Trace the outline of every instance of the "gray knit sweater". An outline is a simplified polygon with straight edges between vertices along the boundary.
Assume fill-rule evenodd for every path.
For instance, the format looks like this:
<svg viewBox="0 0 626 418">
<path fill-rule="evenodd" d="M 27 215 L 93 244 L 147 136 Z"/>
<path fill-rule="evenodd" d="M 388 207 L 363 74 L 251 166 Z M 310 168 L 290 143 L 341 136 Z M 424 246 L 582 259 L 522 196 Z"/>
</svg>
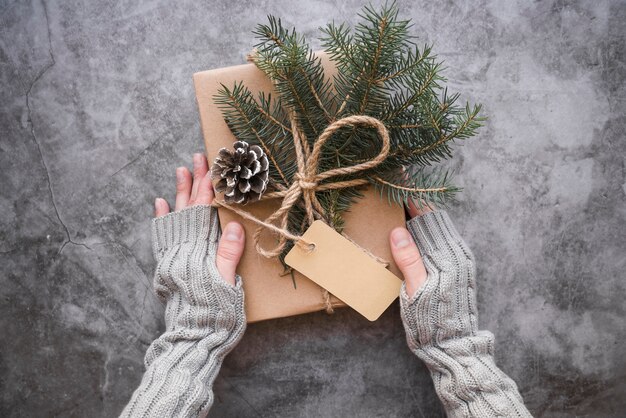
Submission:
<svg viewBox="0 0 626 418">
<path fill-rule="evenodd" d="M 530 417 L 514 382 L 494 364 L 494 335 L 488 331 L 479 331 L 477 327 L 476 286 L 476 271 L 474 255 L 461 237 L 446 211 L 440 209 L 411 219 L 407 226 L 419 248 L 428 276 L 426 283 L 410 299 L 403 284 L 400 297 L 401 313 L 409 347 L 427 366 L 431 373 L 436 391 L 449 417 Z"/>
<path fill-rule="evenodd" d="M 165 332 L 150 345 L 145 357 L 146 371 L 139 386 L 122 413 L 121 417 L 189 417 L 206 416 L 213 402 L 212 385 L 224 359 L 242 337 L 246 326 L 243 291 L 241 277 L 236 276 L 236 285 L 232 286 L 221 278 L 214 262 L 220 233 L 216 209 L 209 206 L 193 206 L 186 209 L 153 220 L 152 227 L 153 250 L 157 265 L 154 278 L 154 287 L 157 295 L 165 304 Z"/>
<path fill-rule="evenodd" d="M 152 225 L 154 255 L 157 261 L 154 283 L 156 294 L 166 305 L 165 315 L 166 331 L 150 345 L 145 358 L 146 371 L 141 382 L 121 416 L 126 417 L 205 417 L 213 402 L 212 385 L 224 358 L 242 337 L 246 324 L 241 277 L 237 276 L 235 287 L 221 279 L 215 265 L 215 259 L 219 230 L 216 210 L 208 206 L 195 206 L 155 219 Z M 473 255 L 456 230 L 445 210 L 437 210 L 412 219 L 407 224 L 421 252 L 428 274 L 428 280 L 413 298 L 409 298 L 403 285 L 400 296 L 401 314 L 410 348 L 429 368 L 439 397 L 449 417 L 530 417 L 514 382 L 495 366 L 493 359 L 493 335 L 486 331 L 478 331 L 475 296 L 475 267 Z"/>
</svg>

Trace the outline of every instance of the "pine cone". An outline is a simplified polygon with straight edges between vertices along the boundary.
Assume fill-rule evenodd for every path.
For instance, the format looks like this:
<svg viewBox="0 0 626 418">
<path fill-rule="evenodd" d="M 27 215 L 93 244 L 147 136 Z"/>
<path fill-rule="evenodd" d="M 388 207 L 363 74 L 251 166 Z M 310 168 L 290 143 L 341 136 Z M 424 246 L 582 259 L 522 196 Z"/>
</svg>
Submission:
<svg viewBox="0 0 626 418">
<path fill-rule="evenodd" d="M 220 149 L 218 156 L 214 161 L 211 170 L 211 177 L 220 179 L 215 188 L 216 192 L 225 192 L 225 202 L 230 203 L 245 204 L 249 202 L 254 202 L 259 200 L 266 189 L 269 178 L 269 164 L 267 156 L 259 146 L 255 145 L 250 146 L 246 141 L 237 141 L 233 144 L 234 152 L 224 148 Z"/>
</svg>

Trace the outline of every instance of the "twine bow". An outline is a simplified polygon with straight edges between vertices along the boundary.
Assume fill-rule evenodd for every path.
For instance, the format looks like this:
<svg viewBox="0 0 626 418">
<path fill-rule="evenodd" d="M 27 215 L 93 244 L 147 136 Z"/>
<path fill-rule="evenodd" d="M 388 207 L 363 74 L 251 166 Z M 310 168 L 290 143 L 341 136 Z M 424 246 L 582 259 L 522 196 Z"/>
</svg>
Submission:
<svg viewBox="0 0 626 418">
<path fill-rule="evenodd" d="M 309 251 L 313 248 L 313 244 L 288 230 L 288 216 L 293 206 L 297 204 L 302 195 L 309 226 L 315 219 L 323 219 L 325 212 L 316 196 L 316 192 L 364 185 L 369 183 L 367 179 L 359 179 L 321 183 L 325 180 L 339 176 L 352 174 L 375 167 L 384 161 L 390 151 L 390 143 L 389 132 L 382 122 L 376 118 L 363 115 L 353 115 L 338 120 L 330 124 L 322 133 L 315 142 L 311 151 L 305 137 L 300 132 L 293 114 L 290 119 L 292 130 L 298 171 L 294 174 L 294 181 L 289 187 L 279 186 L 280 190 L 263 195 L 262 199 L 283 198 L 280 208 L 264 220 L 259 219 L 250 213 L 222 201 L 214 201 L 213 206 L 222 206 L 259 225 L 253 236 L 256 249 L 260 254 L 268 258 L 275 257 L 281 254 L 288 240 L 292 240 L 303 249 Z M 323 145 L 330 139 L 335 132 L 342 128 L 351 125 L 360 125 L 375 128 L 382 143 L 381 149 L 378 155 L 371 160 L 352 166 L 337 168 L 317 173 Z M 280 237 L 278 244 L 273 249 L 263 249 L 260 244 L 260 238 L 265 228 L 277 233 Z"/>
</svg>

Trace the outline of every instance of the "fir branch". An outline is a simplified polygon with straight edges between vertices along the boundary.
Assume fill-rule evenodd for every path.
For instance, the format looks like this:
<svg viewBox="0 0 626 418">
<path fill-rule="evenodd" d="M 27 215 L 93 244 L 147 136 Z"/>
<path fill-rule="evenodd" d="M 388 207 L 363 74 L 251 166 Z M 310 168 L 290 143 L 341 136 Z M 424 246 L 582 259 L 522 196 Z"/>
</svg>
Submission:
<svg viewBox="0 0 626 418">
<path fill-rule="evenodd" d="M 277 160 L 275 150 L 262 134 L 253 121 L 259 121 L 258 114 L 265 116 L 267 112 L 258 110 L 261 108 L 253 98 L 251 92 L 240 82 L 231 90 L 226 86 L 222 84 L 215 97 L 215 101 L 222 110 L 227 123 L 237 138 L 246 140 L 252 143 L 256 143 L 262 147 L 267 155 L 274 169 L 279 175 L 282 182 L 285 186 L 289 186 L 290 182 L 288 177 Z M 277 123 L 276 119 L 272 117 L 268 119 L 271 123 Z M 233 109 L 237 114 L 231 113 Z M 277 125 L 282 126 L 282 122 Z M 269 100 L 265 101 L 269 104 Z"/>
<path fill-rule="evenodd" d="M 413 91 L 409 97 L 405 97 L 402 91 L 395 96 L 396 102 L 389 106 L 390 112 L 384 115 L 384 121 L 388 121 L 398 117 L 404 112 L 412 106 L 419 106 L 421 100 L 426 93 L 432 93 L 434 88 L 438 87 L 437 83 L 438 73 L 441 65 L 437 64 L 430 67 L 426 74 L 425 78 L 417 80 L 411 87 Z"/>
<path fill-rule="evenodd" d="M 257 110 L 270 122 L 274 124 L 281 129 L 293 135 L 292 129 L 277 119 L 266 109 L 270 107 L 271 99 L 271 95 L 268 94 L 267 99 L 264 92 L 259 92 L 259 100 L 261 101 L 262 105 L 256 105 Z M 276 105 L 276 109 L 280 109 L 281 105 L 278 102 Z M 275 109 L 274 112 L 279 113 Z M 262 104 L 268 104 L 265 106 Z"/>
<path fill-rule="evenodd" d="M 425 125 L 419 124 L 401 124 L 397 125 L 387 125 L 387 128 L 391 130 L 395 130 L 414 129 L 418 129 L 423 127 Z"/>
<path fill-rule="evenodd" d="M 475 135 L 484 118 L 480 116 L 481 106 L 457 105 L 459 94 L 448 95 L 442 66 L 428 44 L 419 49 L 408 32 L 410 21 L 398 19 L 397 5 L 393 2 L 377 11 L 367 5 L 360 14 L 361 20 L 353 30 L 344 24 L 336 25 L 332 23 L 323 28 L 322 45 L 338 71 L 331 79 L 326 78 L 319 57 L 315 57 L 303 36 L 284 27 L 279 19 L 269 16 L 269 24 L 257 26 L 255 33 L 259 40 L 253 62 L 272 80 L 278 99 L 260 94 L 257 101 L 248 90 L 237 84 L 227 96 L 228 88 L 222 92 L 222 111 L 235 137 L 262 145 L 270 158 L 273 174 L 271 181 L 276 190 L 286 190 L 298 169 L 294 156 L 292 119 L 310 144 L 317 140 L 319 134 L 337 119 L 356 114 L 373 116 L 384 123 L 390 134 L 390 151 L 385 161 L 370 170 L 328 180 L 332 182 L 367 180 L 391 201 L 401 205 L 410 199 L 445 206 L 461 189 L 451 184 L 449 173 L 429 169 L 432 163 L 451 158 L 453 140 L 465 140 Z M 360 126 L 347 126 L 335 132 L 324 145 L 319 161 L 318 172 L 355 165 L 373 159 L 380 151 L 380 139 L 375 129 Z M 320 216 L 339 230 L 343 223 L 342 214 L 358 199 L 362 197 L 360 186 L 334 190 L 317 190 L 316 195 L 325 212 Z M 306 211 L 301 200 L 288 214 L 288 229 L 301 234 L 307 225 Z M 281 257 L 281 262 L 290 247 L 290 243 Z"/>
<path fill-rule="evenodd" d="M 396 184 L 385 180 L 378 176 L 373 176 L 372 178 L 375 182 L 388 187 L 405 192 L 412 193 L 427 193 L 431 192 L 433 193 L 440 192 L 444 192 L 448 190 L 448 188 L 444 187 L 427 188 L 417 187 L 412 187 L 404 186 L 400 184 Z"/>
<path fill-rule="evenodd" d="M 330 60 L 334 61 L 343 60 L 343 66 L 349 65 L 354 69 L 359 69 L 360 63 L 356 62 L 353 52 L 353 38 L 347 25 L 343 23 L 337 28 L 334 23 L 330 23 L 324 28 L 320 28 L 321 31 L 327 35 L 321 38 L 322 43 L 325 48 L 325 52 L 329 55 Z"/>
<path fill-rule="evenodd" d="M 378 69 L 378 65 L 380 57 L 383 47 L 383 37 L 386 27 L 388 23 L 386 16 L 385 16 L 380 19 L 378 26 L 379 26 L 377 44 L 376 49 L 374 54 L 373 61 L 370 71 L 369 83 L 366 82 L 365 91 L 361 100 L 357 114 L 363 114 L 365 106 L 367 103 L 369 95 L 372 89 L 375 82 L 374 76 Z"/>
<path fill-rule="evenodd" d="M 261 41 L 257 46 L 258 54 L 255 64 L 273 80 L 279 93 L 286 93 L 285 104 L 294 106 L 298 118 L 304 118 L 304 131 L 308 138 L 316 139 L 324 126 L 334 120 L 328 109 L 332 107 L 332 97 L 330 93 L 330 81 L 325 79 L 320 59 L 315 57 L 303 38 L 293 30 L 290 32 L 283 27 L 280 19 L 269 16 L 269 25 L 258 25 L 255 33 Z"/>
<path fill-rule="evenodd" d="M 420 69 L 430 58 L 432 47 L 425 46 L 421 54 L 417 46 L 414 53 L 409 50 L 407 58 L 397 63 L 394 72 L 381 78 L 376 81 L 378 83 L 383 83 L 394 80 L 399 79 L 411 74 L 411 73 Z"/>
<path fill-rule="evenodd" d="M 471 111 L 468 103 L 466 107 L 466 116 L 459 122 L 461 122 L 451 133 L 442 135 L 437 141 L 424 148 L 418 149 L 412 154 L 419 155 L 427 153 L 438 147 L 444 143 L 456 138 L 463 139 L 474 135 L 476 129 L 481 126 L 484 119 L 478 116 L 481 109 L 481 105 L 476 105 Z"/>
<path fill-rule="evenodd" d="M 438 169 L 427 172 L 423 167 L 417 166 L 412 166 L 404 171 L 398 170 L 386 173 L 384 176 L 374 176 L 370 177 L 370 181 L 375 185 L 382 195 L 386 194 L 389 202 L 399 204 L 408 204 L 409 201 L 419 201 L 432 202 L 445 207 L 449 201 L 455 201 L 455 195 L 462 190 L 451 183 L 451 176 L 449 172 Z"/>
</svg>

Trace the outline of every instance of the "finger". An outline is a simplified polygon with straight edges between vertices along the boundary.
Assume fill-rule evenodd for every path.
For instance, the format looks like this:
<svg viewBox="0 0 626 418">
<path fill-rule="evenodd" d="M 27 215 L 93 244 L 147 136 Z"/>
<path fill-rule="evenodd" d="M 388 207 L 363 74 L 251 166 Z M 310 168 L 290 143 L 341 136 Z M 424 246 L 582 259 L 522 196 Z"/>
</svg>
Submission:
<svg viewBox="0 0 626 418">
<path fill-rule="evenodd" d="M 200 181 L 196 199 L 195 200 L 195 204 L 202 205 L 210 205 L 214 198 L 214 192 L 212 183 L 210 173 L 206 173 L 202 180 Z"/>
<path fill-rule="evenodd" d="M 413 199 L 409 199 L 407 207 L 410 217 L 411 218 L 425 214 L 434 210 L 434 205 L 431 203 L 427 203 L 423 200 L 421 201 L 422 207 L 420 208 Z"/>
<path fill-rule="evenodd" d="M 243 252 L 245 241 L 245 235 L 243 227 L 238 222 L 231 222 L 226 225 L 219 243 L 216 258 L 216 265 L 219 272 L 223 279 L 232 285 L 235 285 L 235 277 L 236 269 Z"/>
<path fill-rule="evenodd" d="M 186 167 L 180 167 L 176 169 L 176 197 L 175 210 L 179 211 L 187 207 L 189 202 L 192 185 L 191 175 L 189 171 Z"/>
<path fill-rule="evenodd" d="M 423 263 L 421 255 L 417 247 L 408 230 L 402 227 L 398 227 L 391 231 L 390 236 L 391 249 L 394 260 L 401 271 L 405 279 L 407 292 L 409 297 L 413 297 L 417 291 L 424 283 L 427 277 L 427 272 Z"/>
<path fill-rule="evenodd" d="M 189 204 L 193 205 L 196 200 L 199 187 L 201 181 L 207 173 L 208 169 L 208 164 L 206 158 L 203 154 L 199 153 L 195 153 L 193 156 L 193 183 L 190 201 Z"/>
<path fill-rule="evenodd" d="M 162 216 L 167 215 L 170 211 L 169 205 L 165 199 L 161 198 L 156 198 L 154 203 L 155 207 L 155 217 L 159 217 Z"/>
</svg>

